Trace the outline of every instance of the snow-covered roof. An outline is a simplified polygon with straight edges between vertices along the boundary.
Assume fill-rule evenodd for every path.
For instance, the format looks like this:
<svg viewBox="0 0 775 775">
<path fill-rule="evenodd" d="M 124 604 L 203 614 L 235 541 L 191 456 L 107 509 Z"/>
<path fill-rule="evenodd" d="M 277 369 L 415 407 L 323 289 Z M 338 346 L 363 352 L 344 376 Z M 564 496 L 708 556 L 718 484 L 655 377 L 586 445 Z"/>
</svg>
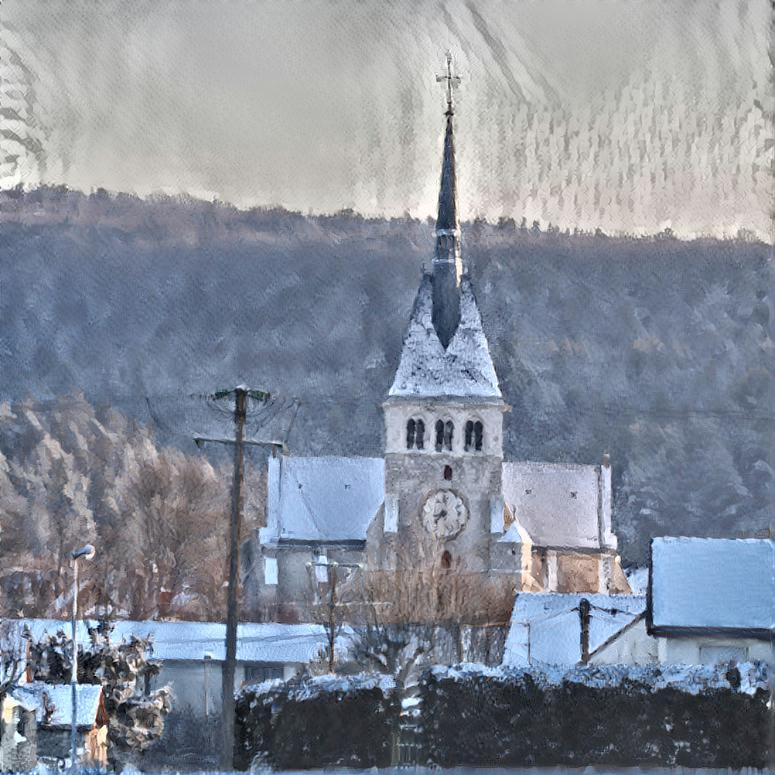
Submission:
<svg viewBox="0 0 775 775">
<path fill-rule="evenodd" d="M 615 539 L 601 515 L 600 467 L 592 465 L 562 464 L 535 462 L 504 462 L 502 469 L 502 486 L 504 499 L 517 521 L 528 533 L 534 545 L 545 547 L 569 547 L 587 549 L 597 549 L 603 546 L 615 546 Z"/>
<path fill-rule="evenodd" d="M 163 661 L 181 660 L 186 661 L 200 661 L 206 658 L 221 662 L 225 656 L 225 624 L 211 622 L 114 621 L 111 639 L 117 641 L 133 637 L 152 637 L 152 656 Z M 238 625 L 237 661 L 250 663 L 303 664 L 315 659 L 326 642 L 325 628 L 319 624 L 243 623 Z M 21 629 L 26 623 L 35 639 L 62 630 L 70 636 L 70 622 L 47 619 L 14 620 Z M 96 626 L 96 621 L 79 621 L 79 642 L 88 643 L 87 625 Z"/>
<path fill-rule="evenodd" d="M 685 632 L 700 631 L 737 631 L 770 637 L 775 630 L 775 542 L 771 539 L 724 539 L 663 537 L 653 539 L 651 550 L 651 592 L 650 611 L 651 625 L 656 633 L 667 631 Z"/>
<path fill-rule="evenodd" d="M 577 664 L 581 659 L 581 623 L 578 609 L 580 600 L 585 597 L 590 603 L 589 651 L 593 652 L 645 612 L 646 597 L 626 595 L 536 593 L 517 594 L 504 650 L 503 664 L 510 666 L 545 665 L 566 665 Z"/>
<path fill-rule="evenodd" d="M 404 340 L 400 360 L 393 384 L 389 391 L 389 397 L 468 397 L 501 400 L 500 389 L 471 283 L 467 276 L 461 277 L 460 294 L 460 322 L 445 351 L 432 322 L 432 275 L 425 273 L 419 287 Z"/>
<path fill-rule="evenodd" d="M 18 685 L 13 691 L 14 698 L 27 707 L 35 710 L 37 722 L 43 725 L 45 718 L 45 706 L 54 707 L 53 712 L 45 726 L 50 727 L 70 727 L 72 716 L 71 684 L 53 684 L 38 682 Z M 77 728 L 91 728 L 96 721 L 102 690 L 101 685 L 87 684 L 77 684 Z"/>
<path fill-rule="evenodd" d="M 382 458 L 351 457 L 298 457 L 282 456 L 269 459 L 268 527 L 261 530 L 261 543 L 289 540 L 321 542 L 330 542 L 354 540 L 365 541 L 367 529 L 384 499 L 384 462 Z"/>
</svg>

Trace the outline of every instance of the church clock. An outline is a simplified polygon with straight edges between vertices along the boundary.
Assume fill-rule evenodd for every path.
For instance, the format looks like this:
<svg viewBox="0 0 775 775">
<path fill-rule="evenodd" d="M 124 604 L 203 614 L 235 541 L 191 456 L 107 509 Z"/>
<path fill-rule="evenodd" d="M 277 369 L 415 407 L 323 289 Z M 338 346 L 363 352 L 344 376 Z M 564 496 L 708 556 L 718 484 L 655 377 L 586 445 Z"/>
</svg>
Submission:
<svg viewBox="0 0 775 775">
<path fill-rule="evenodd" d="M 468 518 L 468 511 L 464 502 L 457 494 L 449 490 L 440 490 L 430 495 L 424 504 L 422 516 L 424 526 L 431 534 L 440 539 L 452 538 L 461 531 Z"/>
</svg>

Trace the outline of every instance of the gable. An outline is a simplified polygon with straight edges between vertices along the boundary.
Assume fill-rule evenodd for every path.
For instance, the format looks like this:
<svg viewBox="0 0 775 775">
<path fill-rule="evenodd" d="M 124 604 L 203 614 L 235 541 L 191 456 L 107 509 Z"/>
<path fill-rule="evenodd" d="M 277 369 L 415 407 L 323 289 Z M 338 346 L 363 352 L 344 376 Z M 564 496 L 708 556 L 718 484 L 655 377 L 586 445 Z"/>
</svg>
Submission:
<svg viewBox="0 0 775 775">
<path fill-rule="evenodd" d="M 281 456 L 269 459 L 268 527 L 261 531 L 261 542 L 293 541 L 316 542 L 365 541 L 368 527 L 384 499 L 384 462 L 382 458 L 306 457 Z"/>
</svg>

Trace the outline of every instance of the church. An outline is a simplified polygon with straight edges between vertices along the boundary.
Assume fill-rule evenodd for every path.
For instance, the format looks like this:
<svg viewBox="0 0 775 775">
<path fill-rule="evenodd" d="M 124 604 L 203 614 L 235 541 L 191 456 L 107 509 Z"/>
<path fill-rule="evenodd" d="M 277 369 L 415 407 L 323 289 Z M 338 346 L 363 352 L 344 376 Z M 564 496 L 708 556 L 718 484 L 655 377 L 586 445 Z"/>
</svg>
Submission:
<svg viewBox="0 0 775 775">
<path fill-rule="evenodd" d="M 502 395 L 472 284 L 463 259 L 457 196 L 452 88 L 457 80 L 447 59 L 445 130 L 432 271 L 424 271 L 410 316 L 395 377 L 384 402 L 385 445 L 383 458 L 274 456 L 268 460 L 267 525 L 259 530 L 252 552 L 257 570 L 245 596 L 279 612 L 282 619 L 301 619 L 334 563 L 353 572 L 390 571 L 429 566 L 455 572 L 506 578 L 516 591 L 627 593 L 629 588 L 619 562 L 616 537 L 612 530 L 611 462 L 606 454 L 596 464 L 565 464 L 504 460 L 503 427 L 509 408 Z"/>
</svg>

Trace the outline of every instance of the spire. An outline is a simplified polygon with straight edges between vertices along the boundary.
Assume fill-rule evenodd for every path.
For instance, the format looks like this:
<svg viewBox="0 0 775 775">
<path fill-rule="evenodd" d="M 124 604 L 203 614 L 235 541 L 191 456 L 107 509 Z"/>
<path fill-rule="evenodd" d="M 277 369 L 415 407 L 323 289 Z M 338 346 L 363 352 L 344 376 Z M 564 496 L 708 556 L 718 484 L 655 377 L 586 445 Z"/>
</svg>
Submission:
<svg viewBox="0 0 775 775">
<path fill-rule="evenodd" d="M 446 82 L 446 126 L 435 235 L 436 239 L 435 253 L 433 261 L 433 324 L 443 346 L 447 347 L 458 325 L 460 317 L 460 278 L 462 274 L 462 263 L 460 247 L 460 230 L 458 216 L 453 122 L 454 110 L 452 91 L 460 82 L 459 76 L 453 75 L 451 54 L 447 52 L 446 59 L 447 69 L 444 75 L 437 76 L 437 82 Z"/>
</svg>

